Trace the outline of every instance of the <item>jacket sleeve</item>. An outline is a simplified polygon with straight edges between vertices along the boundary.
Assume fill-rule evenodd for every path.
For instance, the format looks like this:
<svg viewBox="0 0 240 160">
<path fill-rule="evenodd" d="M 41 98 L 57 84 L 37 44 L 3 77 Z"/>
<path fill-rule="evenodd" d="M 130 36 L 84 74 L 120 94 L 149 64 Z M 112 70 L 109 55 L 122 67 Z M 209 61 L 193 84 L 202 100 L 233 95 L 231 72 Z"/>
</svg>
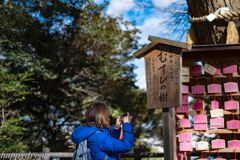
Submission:
<svg viewBox="0 0 240 160">
<path fill-rule="evenodd" d="M 119 139 L 121 132 L 121 126 L 119 129 L 115 129 L 115 124 L 111 127 L 113 127 L 113 131 L 111 135 L 111 137 L 118 139 Z"/>
<path fill-rule="evenodd" d="M 77 144 L 81 142 L 78 135 L 79 134 L 82 127 L 83 126 L 78 126 L 73 132 L 71 138 L 74 143 Z"/>
<path fill-rule="evenodd" d="M 110 136 L 111 135 L 106 135 L 101 141 L 99 145 L 100 149 L 105 152 L 115 152 L 122 153 L 127 152 L 131 150 L 133 146 L 134 138 L 133 127 L 131 123 L 124 123 L 122 124 L 123 128 L 123 140 L 121 141 L 117 139 Z"/>
</svg>

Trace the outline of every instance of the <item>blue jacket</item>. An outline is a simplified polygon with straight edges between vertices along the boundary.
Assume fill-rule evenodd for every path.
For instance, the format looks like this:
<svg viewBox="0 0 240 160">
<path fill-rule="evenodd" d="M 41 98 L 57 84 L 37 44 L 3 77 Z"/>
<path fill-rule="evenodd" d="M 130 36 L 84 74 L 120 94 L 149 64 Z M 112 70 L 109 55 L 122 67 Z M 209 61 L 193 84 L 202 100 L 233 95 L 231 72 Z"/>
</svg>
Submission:
<svg viewBox="0 0 240 160">
<path fill-rule="evenodd" d="M 108 157 L 108 160 L 120 160 L 119 158 L 119 154 L 117 153 L 122 153 L 130 151 L 133 146 L 134 139 L 133 128 L 132 124 L 130 123 L 124 123 L 122 124 L 123 130 L 123 139 L 122 141 L 118 140 L 119 138 L 121 129 L 116 130 L 114 127 L 112 134 L 111 135 L 109 129 L 92 127 L 79 126 L 76 128 L 72 134 L 72 141 L 76 144 L 77 144 L 84 140 L 88 138 L 88 147 L 90 150 L 91 156 L 93 160 L 104 160 L 104 159 L 107 153 Z M 101 131 L 99 132 L 96 131 Z"/>
</svg>

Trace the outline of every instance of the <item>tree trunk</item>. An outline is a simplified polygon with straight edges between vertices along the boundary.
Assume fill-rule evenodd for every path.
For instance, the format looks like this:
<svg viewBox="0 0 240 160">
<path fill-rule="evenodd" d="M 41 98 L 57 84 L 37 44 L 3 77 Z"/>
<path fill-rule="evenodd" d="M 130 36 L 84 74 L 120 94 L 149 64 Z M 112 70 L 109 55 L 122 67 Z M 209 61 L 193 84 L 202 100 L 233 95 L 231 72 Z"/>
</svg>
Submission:
<svg viewBox="0 0 240 160">
<path fill-rule="evenodd" d="M 194 23 L 192 27 L 195 33 L 196 38 L 199 45 L 214 44 L 224 44 L 226 43 L 227 35 L 227 27 L 228 23 L 224 20 L 214 20 L 216 21 L 208 22 L 208 21 L 200 23 Z M 193 17 L 198 17 L 207 15 L 211 13 L 214 13 L 218 9 L 222 7 L 229 7 L 230 11 L 237 11 L 240 6 L 240 1 L 238 0 L 187 0 L 189 10 L 189 14 Z M 221 62 L 214 62 L 214 64 L 211 62 L 208 63 L 222 67 L 226 65 L 233 64 L 239 64 L 239 61 L 233 61 L 231 62 L 227 61 Z M 233 134 L 221 134 L 219 138 L 227 140 L 226 141 L 226 148 L 227 146 L 227 141 L 232 140 L 234 139 Z M 229 99 L 229 97 L 220 97 L 216 99 L 219 101 L 220 107 L 220 108 L 224 108 L 224 101 L 230 100 Z M 234 158 L 234 154 L 230 154 L 222 153 L 220 154 L 225 158 L 229 159 Z M 216 83 L 221 84 L 225 83 L 230 80 L 222 80 L 220 79 L 216 81 Z M 232 116 L 224 116 L 226 122 L 227 121 L 232 120 Z M 235 78 L 232 80 L 239 83 L 239 78 Z M 236 139 L 240 139 L 240 135 L 236 133 Z M 239 97 L 234 97 L 234 100 L 238 100 L 239 102 Z M 240 154 L 236 154 L 239 158 Z M 208 83 L 212 83 L 210 80 Z M 225 122 L 225 124 L 225 128 L 227 127 Z M 238 29 L 239 34 L 240 30 Z M 237 117 L 234 118 L 237 119 Z M 217 156 L 217 154 L 214 155 Z M 227 60 L 227 55 L 226 58 Z"/>
<path fill-rule="evenodd" d="M 210 44 L 224 44 L 226 43 L 227 33 L 227 27 L 228 23 L 224 20 L 214 20 L 216 21 L 208 22 L 208 21 L 200 23 L 194 23 L 193 26 L 197 40 L 199 45 Z M 189 14 L 193 17 L 199 17 L 203 16 L 208 15 L 211 13 L 213 13 L 222 7 L 229 7 L 230 11 L 237 11 L 240 6 L 240 1 L 238 0 L 187 0 L 189 10 Z"/>
</svg>

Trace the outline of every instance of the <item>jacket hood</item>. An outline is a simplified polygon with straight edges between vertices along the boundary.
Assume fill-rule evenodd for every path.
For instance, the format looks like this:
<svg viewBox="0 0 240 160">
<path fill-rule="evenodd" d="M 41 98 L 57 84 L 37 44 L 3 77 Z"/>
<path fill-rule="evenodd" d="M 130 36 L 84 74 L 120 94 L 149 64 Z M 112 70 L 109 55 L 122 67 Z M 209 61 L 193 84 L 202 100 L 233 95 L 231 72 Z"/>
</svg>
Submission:
<svg viewBox="0 0 240 160">
<path fill-rule="evenodd" d="M 76 144 L 80 143 L 81 142 L 89 137 L 94 133 L 98 131 L 103 131 L 103 132 L 107 129 L 102 128 L 102 129 L 94 127 L 78 126 L 74 131 L 72 134 L 72 138 L 71 136 L 73 142 Z"/>
</svg>

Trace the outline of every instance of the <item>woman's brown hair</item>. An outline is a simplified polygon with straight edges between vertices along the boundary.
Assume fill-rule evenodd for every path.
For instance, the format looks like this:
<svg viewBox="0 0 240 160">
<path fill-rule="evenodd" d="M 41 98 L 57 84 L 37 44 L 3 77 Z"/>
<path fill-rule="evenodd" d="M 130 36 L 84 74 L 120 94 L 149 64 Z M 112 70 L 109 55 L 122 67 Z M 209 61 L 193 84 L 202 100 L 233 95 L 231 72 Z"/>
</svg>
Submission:
<svg viewBox="0 0 240 160">
<path fill-rule="evenodd" d="M 110 112 L 109 108 L 106 104 L 102 103 L 92 103 L 87 110 L 86 114 L 86 118 L 88 126 L 92 126 L 90 124 L 90 122 L 95 122 L 95 126 L 98 128 L 107 128 L 109 125 L 109 120 Z"/>
</svg>

